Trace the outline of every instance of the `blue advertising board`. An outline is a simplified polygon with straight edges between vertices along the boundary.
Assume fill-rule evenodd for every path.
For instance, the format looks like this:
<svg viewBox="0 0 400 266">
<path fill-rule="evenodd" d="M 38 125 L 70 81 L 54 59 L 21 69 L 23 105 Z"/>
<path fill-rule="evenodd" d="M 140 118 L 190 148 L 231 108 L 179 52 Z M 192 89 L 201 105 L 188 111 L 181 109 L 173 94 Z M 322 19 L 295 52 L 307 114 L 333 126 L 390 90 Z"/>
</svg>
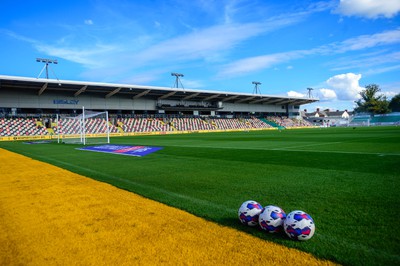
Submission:
<svg viewBox="0 0 400 266">
<path fill-rule="evenodd" d="M 141 157 L 162 149 L 162 147 L 139 146 L 134 146 L 116 145 L 101 145 L 97 146 L 90 146 L 76 149 L 81 150 L 99 152 L 116 154 L 132 156 L 137 156 Z"/>
</svg>

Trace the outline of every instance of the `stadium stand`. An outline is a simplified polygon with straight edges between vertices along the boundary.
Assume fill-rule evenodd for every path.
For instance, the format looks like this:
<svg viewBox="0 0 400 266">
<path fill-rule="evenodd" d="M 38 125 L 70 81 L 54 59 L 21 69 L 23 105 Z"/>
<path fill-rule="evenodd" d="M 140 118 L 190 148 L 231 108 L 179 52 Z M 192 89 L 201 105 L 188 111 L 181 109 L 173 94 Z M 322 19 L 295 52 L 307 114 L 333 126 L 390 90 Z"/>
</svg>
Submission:
<svg viewBox="0 0 400 266">
<path fill-rule="evenodd" d="M 257 118 L 212 118 L 190 117 L 176 117 L 160 119 L 162 118 L 146 118 L 141 117 L 137 118 L 119 118 L 117 124 L 122 125 L 122 129 L 124 133 L 133 132 L 160 132 L 183 131 L 201 131 L 224 130 L 231 130 L 271 128 L 271 126 Z"/>
<path fill-rule="evenodd" d="M 348 125 L 353 126 L 370 126 L 391 125 L 399 125 L 400 123 L 400 113 L 396 112 L 394 113 L 377 115 L 363 114 L 359 114 L 353 117 Z"/>
<path fill-rule="evenodd" d="M 370 121 L 370 123 L 375 124 L 392 124 L 396 124 L 400 123 L 400 114 L 396 114 L 392 115 L 384 115 L 374 116 Z"/>
<path fill-rule="evenodd" d="M 120 118 L 117 120 L 117 124 L 122 126 L 122 131 L 125 132 L 162 132 L 173 131 L 173 127 L 168 123 L 164 122 L 162 119 L 156 118 L 149 118 L 137 117 L 135 118 Z"/>
<path fill-rule="evenodd" d="M 78 121 L 74 121 L 75 117 L 82 115 L 85 119 L 90 118 L 83 114 L 83 110 L 100 114 L 107 113 L 102 123 L 93 119 L 86 120 L 84 130 L 85 134 L 102 135 L 107 124 L 105 118 L 109 121 L 110 133 L 118 136 L 154 133 L 159 134 L 185 132 L 237 130 L 251 130 L 270 129 L 276 126 L 264 117 L 273 116 L 287 127 L 294 127 L 300 125 L 294 120 L 283 120 L 281 116 L 292 117 L 298 117 L 301 105 L 319 101 L 314 98 L 259 95 L 222 91 L 186 89 L 128 84 L 117 84 L 97 82 L 43 79 L 0 75 L 0 140 L 8 140 L 27 139 L 22 136 L 43 136 L 51 138 L 62 135 L 66 138 L 73 138 L 77 133 L 83 131 Z M 9 136 L 21 136 L 20 138 L 9 138 Z"/>
<path fill-rule="evenodd" d="M 272 128 L 279 123 L 287 127 L 310 126 L 305 121 L 297 122 L 299 121 L 286 118 L 273 117 L 269 117 L 270 121 L 264 118 L 248 117 L 229 118 L 213 117 L 171 117 L 165 116 L 161 118 L 152 116 L 147 117 L 139 116 L 133 116 L 135 117 L 111 118 L 109 122 L 109 129 L 111 134 L 116 133 L 128 133 L 175 132 L 215 131 L 228 130 L 256 130 Z M 54 119 L 49 123 L 43 123 L 41 119 L 19 117 L 21 118 L 0 118 L 0 136 L 24 136 L 55 135 L 59 134 L 66 135 L 70 134 L 72 135 L 79 131 L 79 120 L 60 118 L 58 122 Z M 106 126 L 102 120 L 98 118 L 89 118 L 86 122 L 86 133 L 90 134 L 94 132 L 99 133 L 106 133 Z M 43 124 L 49 124 L 48 128 Z M 272 123 L 270 120 L 278 121 Z"/>
<path fill-rule="evenodd" d="M 293 118 L 289 118 L 285 116 L 270 116 L 266 118 L 270 123 L 268 123 L 275 127 L 293 128 L 298 127 L 307 127 L 312 126 L 312 122 L 311 124 L 309 121 L 302 119 Z"/>
<path fill-rule="evenodd" d="M 0 118 L 0 136 L 26 136 L 45 135 L 49 134 L 48 132 L 41 122 L 36 119 L 32 118 Z"/>
<path fill-rule="evenodd" d="M 80 125 L 79 126 L 80 121 L 79 120 L 67 119 L 62 118 L 59 120 L 58 127 L 56 122 L 52 126 L 53 131 L 57 134 L 57 133 L 62 134 L 73 134 L 77 132 Z M 106 125 L 103 123 L 105 122 L 98 118 L 88 118 L 86 124 L 86 133 L 89 134 L 96 132 L 99 133 L 106 133 L 107 131 Z M 117 133 L 119 132 L 117 128 L 113 125 L 110 122 L 109 125 L 110 133 Z"/>
<path fill-rule="evenodd" d="M 208 130 L 212 130 L 214 129 L 211 124 L 200 118 L 173 118 L 171 122 L 175 128 L 179 131 L 195 131 Z"/>
</svg>

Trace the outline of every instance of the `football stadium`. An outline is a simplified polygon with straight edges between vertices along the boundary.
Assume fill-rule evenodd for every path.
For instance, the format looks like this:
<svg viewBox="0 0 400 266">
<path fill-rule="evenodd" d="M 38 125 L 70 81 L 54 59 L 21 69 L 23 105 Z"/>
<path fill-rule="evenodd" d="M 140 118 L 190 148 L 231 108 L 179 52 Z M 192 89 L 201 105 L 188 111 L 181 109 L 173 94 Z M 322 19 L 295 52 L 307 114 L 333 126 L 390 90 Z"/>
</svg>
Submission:
<svg viewBox="0 0 400 266">
<path fill-rule="evenodd" d="M 400 236 L 394 230 L 398 224 L 400 145 L 400 130 L 396 118 L 389 124 L 375 125 L 348 121 L 339 127 L 319 127 L 300 115 L 302 106 L 319 100 L 314 98 L 290 97 L 271 95 L 161 87 L 8 76 L 0 76 L 0 183 L 0 265 L 56 265 L 60 264 L 105 265 L 119 264 L 128 265 L 247 265 L 400 265 Z M 272 229 L 267 224 L 275 215 L 264 216 L 264 209 L 274 209 L 281 223 Z M 298 220 L 290 215 L 301 210 Z M 303 219 L 310 223 L 302 227 Z M 254 208 L 260 210 L 250 215 Z"/>
<path fill-rule="evenodd" d="M 56 134 L 67 135 L 73 135 L 75 125 L 71 118 L 83 113 L 82 108 L 92 111 L 89 116 L 97 112 L 101 116 L 89 117 L 86 121 L 92 134 L 109 132 L 113 135 L 130 135 L 134 133 L 171 133 L 244 129 L 257 129 L 272 128 L 284 123 L 289 123 L 289 126 L 306 126 L 310 123 L 296 119 L 299 114 L 300 105 L 318 101 L 312 98 L 299 98 L 263 95 L 257 93 L 249 94 L 218 91 L 192 90 L 181 88 L 172 88 L 116 84 L 54 80 L 4 76 L 0 76 L 1 90 L 0 115 L 20 119 L 16 121 L 8 121 L 1 133 L 1 137 L 10 136 L 42 135 L 43 137 Z M 102 117 L 111 123 L 105 126 L 100 123 Z M 36 125 L 40 125 L 39 131 L 35 130 Z M 21 125 L 25 131 L 18 130 Z"/>
</svg>

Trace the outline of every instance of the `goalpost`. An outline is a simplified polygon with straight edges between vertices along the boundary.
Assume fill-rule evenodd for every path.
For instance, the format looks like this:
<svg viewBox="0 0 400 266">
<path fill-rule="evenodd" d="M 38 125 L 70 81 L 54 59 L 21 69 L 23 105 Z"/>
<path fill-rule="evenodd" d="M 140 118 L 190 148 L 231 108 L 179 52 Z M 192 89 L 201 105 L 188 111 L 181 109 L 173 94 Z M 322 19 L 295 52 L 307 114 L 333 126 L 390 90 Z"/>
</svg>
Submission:
<svg viewBox="0 0 400 266">
<path fill-rule="evenodd" d="M 65 117 L 61 117 L 57 114 L 57 127 L 58 143 L 63 143 L 84 144 L 82 145 L 91 144 L 110 143 L 110 126 L 107 111 L 101 112 L 95 112 L 86 110 L 82 106 L 82 113 L 78 115 L 74 116 Z"/>
</svg>

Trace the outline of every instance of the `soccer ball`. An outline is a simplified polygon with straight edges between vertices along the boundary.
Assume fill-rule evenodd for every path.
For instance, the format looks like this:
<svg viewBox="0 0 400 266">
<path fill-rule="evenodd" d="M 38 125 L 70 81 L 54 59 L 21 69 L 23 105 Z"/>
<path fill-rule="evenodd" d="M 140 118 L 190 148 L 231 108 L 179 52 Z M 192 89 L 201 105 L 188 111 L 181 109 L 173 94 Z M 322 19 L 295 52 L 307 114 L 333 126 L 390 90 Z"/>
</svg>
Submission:
<svg viewBox="0 0 400 266">
<path fill-rule="evenodd" d="M 267 231 L 271 233 L 274 233 L 282 231 L 282 226 L 284 221 L 286 217 L 286 213 L 279 207 L 271 205 L 264 207 L 259 216 L 259 224 L 262 229 Z"/>
<path fill-rule="evenodd" d="M 245 201 L 240 207 L 238 211 L 238 216 L 240 221 L 244 224 L 250 226 L 256 226 L 258 223 L 259 214 L 260 214 L 263 208 L 258 202 L 251 200 L 247 201 Z"/>
<path fill-rule="evenodd" d="M 310 215 L 300 210 L 296 210 L 289 213 L 284 221 L 283 227 L 285 232 L 291 239 L 305 241 L 310 239 L 314 235 L 315 231 L 315 225 L 313 220 Z"/>
</svg>

